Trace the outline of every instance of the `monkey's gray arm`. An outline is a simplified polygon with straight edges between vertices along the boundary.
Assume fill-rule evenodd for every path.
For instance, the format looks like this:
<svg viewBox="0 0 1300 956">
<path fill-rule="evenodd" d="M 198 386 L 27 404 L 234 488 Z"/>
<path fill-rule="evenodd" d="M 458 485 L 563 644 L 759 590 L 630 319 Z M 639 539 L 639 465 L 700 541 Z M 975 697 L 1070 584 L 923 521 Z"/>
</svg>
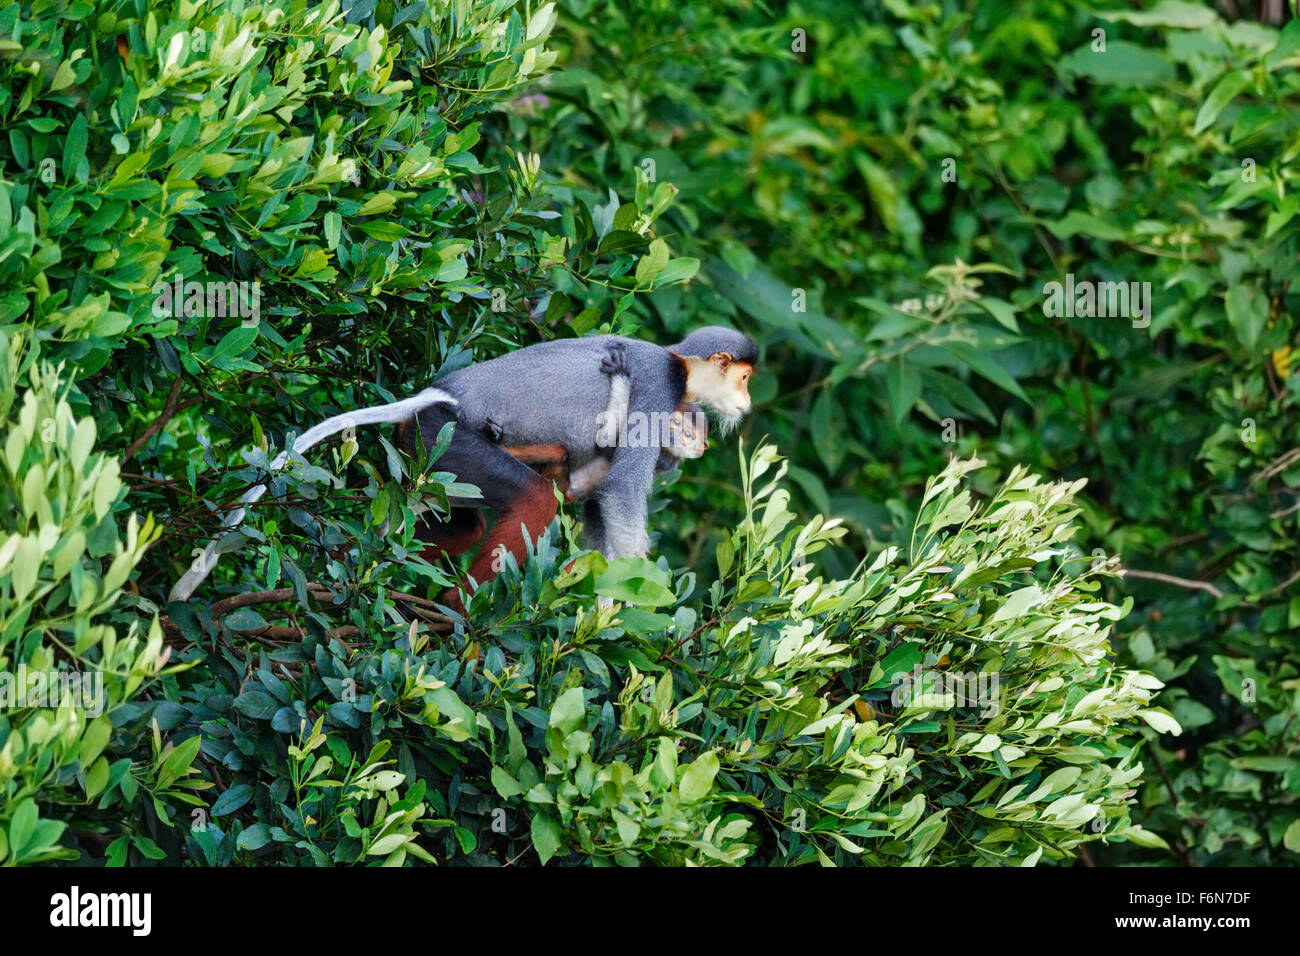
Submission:
<svg viewBox="0 0 1300 956">
<path fill-rule="evenodd" d="M 440 403 L 456 403 L 455 398 L 439 388 L 428 388 L 413 397 L 386 405 L 367 408 L 334 416 L 310 428 L 297 438 L 290 448 L 278 455 L 270 464 L 269 471 L 274 472 L 281 468 L 294 456 L 299 456 L 323 440 L 350 427 L 381 423 L 399 423 L 409 419 L 423 408 Z M 220 538 L 225 532 L 235 529 L 243 520 L 247 510 L 242 506 L 260 500 L 268 487 L 264 481 L 248 490 L 240 499 L 240 506 L 232 510 L 225 518 L 221 532 L 211 541 L 185 574 L 179 579 L 169 594 L 169 601 L 186 601 L 215 566 L 218 559 L 216 548 Z"/>
<path fill-rule="evenodd" d="M 662 449 L 653 427 L 646 430 L 649 441 L 643 446 L 625 444 L 616 448 L 610 472 L 595 491 L 601 520 L 596 531 L 606 539 L 601 552 L 611 558 L 646 555 L 650 547 L 646 527 L 647 500 Z M 653 424 L 663 415 L 670 415 L 676 407 L 679 397 L 667 378 L 656 376 L 634 376 L 628 414 L 641 413 Z"/>
<path fill-rule="evenodd" d="M 598 504 L 605 541 L 603 552 L 609 558 L 630 557 L 644 557 L 649 551 L 649 541 L 646 529 L 647 497 L 652 484 L 659 453 L 659 448 L 620 447 L 616 450 L 614 465 L 595 493 Z"/>
<path fill-rule="evenodd" d="M 599 501 L 595 498 L 588 498 L 583 502 L 584 514 L 584 532 L 585 542 L 588 549 L 597 551 L 604 555 L 608 555 L 608 545 L 603 520 L 601 516 Z"/>
</svg>

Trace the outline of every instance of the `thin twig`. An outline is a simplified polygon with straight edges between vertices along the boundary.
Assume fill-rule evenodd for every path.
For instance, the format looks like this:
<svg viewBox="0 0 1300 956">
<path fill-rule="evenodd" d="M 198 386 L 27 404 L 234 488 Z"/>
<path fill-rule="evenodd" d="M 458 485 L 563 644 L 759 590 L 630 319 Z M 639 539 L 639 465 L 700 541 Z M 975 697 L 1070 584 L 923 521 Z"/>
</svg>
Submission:
<svg viewBox="0 0 1300 956">
<path fill-rule="evenodd" d="M 197 404 L 202 400 L 202 396 L 180 403 L 179 399 L 184 380 L 178 376 L 173 383 L 161 413 L 144 431 L 139 437 L 128 446 L 123 456 L 123 462 L 128 461 L 174 417 L 179 411 Z"/>
<path fill-rule="evenodd" d="M 1281 455 L 1251 478 L 1249 484 L 1253 484 L 1260 481 L 1270 479 L 1285 470 L 1293 464 L 1300 460 L 1300 446 L 1289 450 Z"/>
<path fill-rule="evenodd" d="M 216 619 L 240 608 L 296 600 L 297 591 L 293 586 L 271 590 L 247 592 L 224 598 L 212 604 L 210 610 Z M 410 612 L 426 623 L 450 628 L 452 620 L 436 610 L 436 602 L 403 592 L 388 591 L 389 598 L 408 605 Z M 333 597 L 334 593 L 328 586 L 319 582 L 311 582 L 306 585 L 308 593 L 319 601 Z M 328 610 L 337 606 L 331 605 L 321 610 Z"/>
<path fill-rule="evenodd" d="M 288 587 L 273 590 L 241 593 L 217 601 L 210 607 L 214 617 L 221 617 L 237 609 L 255 605 L 280 602 L 294 599 L 297 593 L 295 587 Z M 332 593 L 326 586 L 318 583 L 308 583 L 307 591 L 319 599 L 322 593 L 328 595 Z"/>
<path fill-rule="evenodd" d="M 1189 589 L 1202 590 L 1213 595 L 1216 599 L 1223 597 L 1224 592 L 1214 585 L 1208 582 L 1184 578 L 1157 572 L 1123 568 L 1119 573 L 1123 576 L 1156 581 L 1171 584 Z"/>
<path fill-rule="evenodd" d="M 1280 584 L 1262 594 L 1261 598 L 1270 596 L 1277 593 L 1285 590 L 1300 580 L 1300 570 L 1299 569 Z"/>
</svg>

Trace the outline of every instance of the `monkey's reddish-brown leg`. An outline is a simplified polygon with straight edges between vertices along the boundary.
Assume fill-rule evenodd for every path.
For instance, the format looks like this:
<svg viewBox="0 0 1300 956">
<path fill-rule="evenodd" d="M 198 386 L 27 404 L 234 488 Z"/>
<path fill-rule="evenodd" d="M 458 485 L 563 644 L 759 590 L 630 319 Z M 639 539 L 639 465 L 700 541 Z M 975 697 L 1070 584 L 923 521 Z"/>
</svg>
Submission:
<svg viewBox="0 0 1300 956">
<path fill-rule="evenodd" d="M 545 531 L 556 515 L 557 507 L 552 482 L 535 474 L 523 494 L 500 511 L 494 525 L 468 569 L 468 575 L 481 584 L 490 580 L 500 571 L 505 553 L 512 555 L 520 566 L 526 562 L 528 550 L 524 535 L 529 539 L 535 539 Z M 451 589 L 444 596 L 444 603 L 463 615 L 464 608 L 455 589 Z"/>
<path fill-rule="evenodd" d="M 421 539 L 430 543 L 434 553 L 425 557 L 430 560 L 437 558 L 437 551 L 454 556 L 464 554 L 480 541 L 484 534 L 486 526 L 481 511 L 467 510 L 458 513 L 453 521 L 433 523 L 426 521 L 420 531 Z"/>
<path fill-rule="evenodd" d="M 519 458 L 477 431 L 457 427 L 452 434 L 451 441 L 438 462 L 438 467 L 479 488 L 482 499 L 453 502 L 452 514 L 445 520 L 428 523 L 420 536 L 431 543 L 432 558 L 439 552 L 463 553 L 482 536 L 482 542 L 467 572 L 481 586 L 497 576 L 508 553 L 521 567 L 528 558 L 528 543 L 543 534 L 556 515 L 555 477 L 546 477 L 531 469 L 526 461 L 535 461 L 568 484 L 567 457 L 561 445 L 521 446 Z M 427 446 L 447 421 L 455 421 L 454 410 L 435 406 L 422 416 L 419 434 Z M 465 611 L 456 587 L 443 592 L 442 602 L 461 615 Z M 498 516 L 490 531 L 483 537 L 482 508 L 490 508 Z M 416 436 L 415 428 L 407 428 L 403 436 L 409 445 Z"/>
</svg>

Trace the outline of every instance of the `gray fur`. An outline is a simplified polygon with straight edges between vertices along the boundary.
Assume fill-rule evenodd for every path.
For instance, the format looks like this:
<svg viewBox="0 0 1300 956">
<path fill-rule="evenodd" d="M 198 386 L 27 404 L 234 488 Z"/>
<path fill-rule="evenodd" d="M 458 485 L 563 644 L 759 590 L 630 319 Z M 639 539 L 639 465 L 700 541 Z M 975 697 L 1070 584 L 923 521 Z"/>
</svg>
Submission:
<svg viewBox="0 0 1300 956">
<path fill-rule="evenodd" d="M 717 326 L 709 326 L 693 332 L 676 345 L 668 347 L 668 351 L 678 355 L 706 358 L 718 353 L 729 353 L 733 361 L 757 365 L 758 351 L 755 341 L 744 334 L 725 327 Z"/>
<path fill-rule="evenodd" d="M 676 355 L 707 358 L 717 352 L 729 352 L 735 361 L 756 362 L 758 349 L 749 337 L 725 327 L 708 327 L 692 333 L 677 345 L 666 348 L 638 340 L 608 335 L 540 343 L 451 373 L 411 399 L 334 416 L 309 429 L 270 464 L 273 472 L 323 439 L 350 426 L 407 421 L 414 414 L 425 432 L 423 412 L 436 403 L 457 403 L 459 423 L 482 432 L 490 421 L 499 428 L 501 445 L 560 444 L 566 448 L 571 468 L 580 468 L 608 451 L 596 445 L 602 414 L 611 404 L 611 378 L 601 370 L 613 342 L 621 343 L 630 376 L 629 413 L 671 415 L 684 395 L 685 371 Z M 662 449 L 653 443 L 647 447 L 617 446 L 608 472 L 585 505 L 588 544 L 610 557 L 647 554 L 646 499 Z M 215 538 L 171 591 L 169 600 L 185 601 L 209 573 L 217 558 Z M 223 522 L 223 532 L 239 526 L 246 512 L 242 505 L 257 501 L 265 493 L 265 482 L 250 489 Z M 423 434 L 427 446 L 437 435 Z"/>
<path fill-rule="evenodd" d="M 612 382 L 600 369 L 612 340 L 623 343 L 632 371 L 632 392 L 652 388 L 656 379 L 668 384 L 675 361 L 663 347 L 613 335 L 544 342 L 463 368 L 437 380 L 437 385 L 460 400 L 460 420 L 469 428 L 482 429 L 489 418 L 500 428 L 500 443 L 504 446 L 559 443 L 568 450 L 570 467 L 582 467 L 600 452 L 594 440 L 610 402 Z M 548 396 L 563 400 L 546 402 Z"/>
<path fill-rule="evenodd" d="M 571 469 L 581 469 L 607 450 L 599 448 L 594 440 L 611 399 L 612 380 L 600 369 L 614 343 L 622 346 L 630 377 L 629 414 L 671 415 L 685 393 L 685 370 L 677 355 L 706 358 L 717 352 L 729 352 L 736 361 L 757 361 L 755 342 L 741 333 L 719 326 L 698 330 L 670 349 L 630 338 L 604 335 L 542 343 L 455 371 L 435 383 L 460 401 L 459 419 L 470 428 L 482 429 L 490 418 L 500 430 L 503 446 L 559 443 L 566 448 Z M 646 529 L 646 501 L 662 448 L 658 443 L 643 447 L 621 445 L 614 448 L 612 464 L 585 509 L 588 545 L 611 557 L 644 556 L 650 549 Z"/>
</svg>

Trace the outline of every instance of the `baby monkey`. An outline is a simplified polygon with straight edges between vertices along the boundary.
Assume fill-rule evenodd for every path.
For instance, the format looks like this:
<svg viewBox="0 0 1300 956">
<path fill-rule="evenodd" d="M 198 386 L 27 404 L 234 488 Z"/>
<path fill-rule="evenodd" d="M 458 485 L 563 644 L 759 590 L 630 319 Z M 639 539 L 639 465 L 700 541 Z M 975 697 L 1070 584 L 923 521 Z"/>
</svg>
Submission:
<svg viewBox="0 0 1300 956">
<path fill-rule="evenodd" d="M 504 450 L 524 463 L 537 468 L 544 477 L 556 482 L 569 502 L 587 497 L 602 483 L 612 466 L 614 448 L 627 439 L 631 381 L 624 344 L 616 341 L 611 343 L 599 369 L 611 379 L 610 397 L 606 410 L 599 415 L 595 444 L 602 453 L 576 470 L 570 469 L 566 452 L 562 444 L 505 446 Z M 682 460 L 702 457 L 708 447 L 708 421 L 700 407 L 692 403 L 681 402 L 666 422 L 647 421 L 643 438 L 659 444 L 661 450 L 655 466 L 656 474 L 674 470 Z M 486 436 L 497 445 L 501 443 L 502 429 L 489 418 L 484 429 Z"/>
</svg>

